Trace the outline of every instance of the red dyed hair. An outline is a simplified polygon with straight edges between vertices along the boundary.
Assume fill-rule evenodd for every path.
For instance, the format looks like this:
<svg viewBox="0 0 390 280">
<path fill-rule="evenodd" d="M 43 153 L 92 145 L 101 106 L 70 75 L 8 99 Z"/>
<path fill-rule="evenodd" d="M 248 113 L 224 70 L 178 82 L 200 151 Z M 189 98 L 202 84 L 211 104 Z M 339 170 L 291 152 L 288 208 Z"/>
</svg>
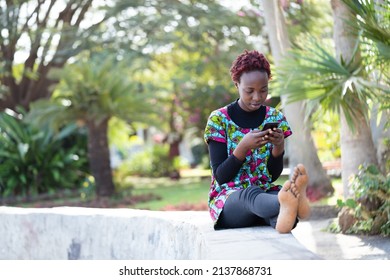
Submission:
<svg viewBox="0 0 390 280">
<path fill-rule="evenodd" d="M 270 65 L 268 61 L 264 55 L 255 50 L 250 51 L 246 50 L 241 54 L 234 60 L 230 69 L 231 79 L 232 77 L 233 82 L 238 83 L 240 82 L 240 78 L 242 74 L 246 72 L 257 71 L 266 72 L 270 81 L 271 75 Z"/>
</svg>

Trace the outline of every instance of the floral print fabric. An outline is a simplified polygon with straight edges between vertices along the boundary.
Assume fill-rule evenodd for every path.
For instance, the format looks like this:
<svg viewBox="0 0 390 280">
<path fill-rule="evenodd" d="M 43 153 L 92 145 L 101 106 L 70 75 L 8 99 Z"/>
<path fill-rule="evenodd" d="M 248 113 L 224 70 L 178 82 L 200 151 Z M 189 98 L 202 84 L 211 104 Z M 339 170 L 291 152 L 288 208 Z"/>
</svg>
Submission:
<svg viewBox="0 0 390 280">
<path fill-rule="evenodd" d="M 256 185 L 265 190 L 277 190 L 281 187 L 271 183 L 272 178 L 267 169 L 267 163 L 272 151 L 272 144 L 269 143 L 260 148 L 248 151 L 246 158 L 238 174 L 229 182 L 219 185 L 212 172 L 211 185 L 209 195 L 209 209 L 212 220 L 216 223 L 228 196 L 235 191 L 240 190 L 252 185 Z M 227 144 L 227 151 L 229 157 L 231 155 L 243 137 L 253 129 L 247 128 L 242 128 L 233 122 L 228 113 L 227 106 L 211 112 L 204 133 L 204 139 L 207 143 L 211 140 Z M 283 130 L 285 138 L 292 134 L 290 127 L 284 115 L 279 111 L 272 107 L 266 106 L 266 113 L 264 121 L 257 129 L 261 130 L 267 122 L 279 122 L 279 128 Z"/>
</svg>

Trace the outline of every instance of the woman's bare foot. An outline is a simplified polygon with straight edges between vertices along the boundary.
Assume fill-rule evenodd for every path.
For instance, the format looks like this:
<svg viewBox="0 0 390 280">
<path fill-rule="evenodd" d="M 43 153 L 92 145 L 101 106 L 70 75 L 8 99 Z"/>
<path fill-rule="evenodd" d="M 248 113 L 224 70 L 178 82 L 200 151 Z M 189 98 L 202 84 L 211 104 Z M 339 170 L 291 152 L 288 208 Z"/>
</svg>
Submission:
<svg viewBox="0 0 390 280">
<path fill-rule="evenodd" d="M 298 209 L 298 199 L 294 193 L 293 193 L 291 181 L 287 181 L 279 192 L 278 197 L 280 205 L 280 211 L 277 220 L 276 226 L 276 230 L 280 233 L 287 233 L 291 232 L 296 220 Z"/>
<path fill-rule="evenodd" d="M 307 219 L 310 215 L 310 209 L 309 200 L 307 199 L 306 192 L 307 187 L 308 183 L 308 176 L 305 168 L 303 164 L 299 164 L 295 167 L 291 180 L 291 190 L 298 198 L 298 217 L 301 219 Z M 299 195 L 296 194 L 299 193 Z"/>
</svg>

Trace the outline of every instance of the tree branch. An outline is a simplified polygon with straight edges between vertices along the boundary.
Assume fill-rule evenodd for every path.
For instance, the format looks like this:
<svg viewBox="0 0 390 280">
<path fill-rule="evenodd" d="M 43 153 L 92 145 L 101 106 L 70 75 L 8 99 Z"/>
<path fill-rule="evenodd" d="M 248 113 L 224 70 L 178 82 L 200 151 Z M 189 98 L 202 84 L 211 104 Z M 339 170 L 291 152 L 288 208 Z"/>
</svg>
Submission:
<svg viewBox="0 0 390 280">
<path fill-rule="evenodd" d="M 44 0 L 37 1 L 37 6 L 35 10 L 36 18 L 36 28 L 35 33 L 36 33 L 35 37 L 28 31 L 31 42 L 31 47 L 29 55 L 24 64 L 23 75 L 21 81 L 19 85 L 20 91 L 22 95 L 22 100 L 23 104 L 28 103 L 31 97 L 31 87 L 33 83 L 30 74 L 32 71 L 38 57 L 38 51 L 41 45 L 42 35 L 44 32 L 44 30 L 47 26 L 50 11 L 53 6 L 55 1 L 51 1 L 48 9 L 43 19 L 41 21 L 39 18 L 40 13 L 42 10 L 42 4 L 44 4 Z"/>
<path fill-rule="evenodd" d="M 77 1 L 70 1 L 65 8 L 61 11 L 55 24 L 55 28 L 59 29 L 62 21 L 62 25 L 60 31 L 60 39 L 55 52 L 51 61 L 45 63 L 43 58 L 38 67 L 38 72 L 40 75 L 39 81 L 32 83 L 34 84 L 33 88 L 29 93 L 29 99 L 32 100 L 41 96 L 50 97 L 51 92 L 47 90 L 43 93 L 43 89 L 47 89 L 48 85 L 56 83 L 56 81 L 50 80 L 47 76 L 51 68 L 60 68 L 64 66 L 66 62 L 70 57 L 74 56 L 75 52 L 78 52 L 82 49 L 74 49 L 72 46 L 75 42 L 77 38 L 76 32 L 77 32 L 78 25 L 71 25 L 72 20 L 75 15 L 77 10 L 81 7 L 81 11 L 76 21 L 77 22 L 81 22 L 86 12 L 91 5 L 92 1 L 88 0 L 87 3 L 82 6 L 78 5 L 72 8 Z M 46 57 L 51 45 L 52 37 L 51 35 L 46 43 L 43 52 L 43 57 Z"/>
<path fill-rule="evenodd" d="M 87 3 L 85 3 L 82 7 L 79 15 L 74 25 L 77 26 L 79 26 L 81 22 L 85 17 L 86 12 L 87 12 L 90 7 L 92 3 L 92 0 L 88 0 Z"/>
</svg>

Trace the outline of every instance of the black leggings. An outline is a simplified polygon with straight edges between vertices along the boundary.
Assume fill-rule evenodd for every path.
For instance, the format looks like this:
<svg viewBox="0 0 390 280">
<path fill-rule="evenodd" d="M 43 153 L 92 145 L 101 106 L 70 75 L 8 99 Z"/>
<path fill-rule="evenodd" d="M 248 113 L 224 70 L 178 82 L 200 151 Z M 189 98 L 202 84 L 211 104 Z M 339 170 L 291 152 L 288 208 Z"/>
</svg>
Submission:
<svg viewBox="0 0 390 280">
<path fill-rule="evenodd" d="M 268 225 L 275 228 L 280 206 L 278 199 L 278 191 L 269 191 L 267 192 L 257 186 L 252 186 L 245 189 L 237 191 L 231 194 L 226 201 L 221 214 L 216 225 L 215 229 L 232 228 L 238 228 L 262 225 Z M 295 227 L 298 220 L 297 220 L 294 226 Z"/>
</svg>

